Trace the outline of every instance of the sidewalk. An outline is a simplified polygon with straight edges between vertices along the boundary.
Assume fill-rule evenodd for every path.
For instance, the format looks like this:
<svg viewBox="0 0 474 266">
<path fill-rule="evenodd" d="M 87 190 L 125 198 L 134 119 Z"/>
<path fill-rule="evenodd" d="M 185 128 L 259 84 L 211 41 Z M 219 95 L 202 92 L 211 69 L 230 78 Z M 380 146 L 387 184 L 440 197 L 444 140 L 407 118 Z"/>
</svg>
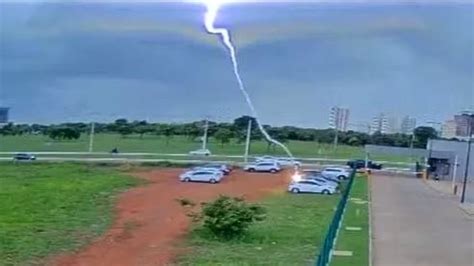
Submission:
<svg viewBox="0 0 474 266">
<path fill-rule="evenodd" d="M 460 201 L 462 190 L 462 183 L 454 183 L 458 187 L 456 192 L 458 193 L 454 194 L 454 190 L 451 182 L 447 181 L 442 181 L 426 180 L 425 182 L 428 186 L 442 194 L 444 196 L 452 197 L 455 200 Z M 469 197 L 470 194 L 474 194 L 474 185 L 468 182 L 466 191 L 467 195 L 465 203 L 459 204 L 459 208 L 460 208 L 467 214 L 474 217 L 474 201 L 472 201 L 472 197 Z"/>
</svg>

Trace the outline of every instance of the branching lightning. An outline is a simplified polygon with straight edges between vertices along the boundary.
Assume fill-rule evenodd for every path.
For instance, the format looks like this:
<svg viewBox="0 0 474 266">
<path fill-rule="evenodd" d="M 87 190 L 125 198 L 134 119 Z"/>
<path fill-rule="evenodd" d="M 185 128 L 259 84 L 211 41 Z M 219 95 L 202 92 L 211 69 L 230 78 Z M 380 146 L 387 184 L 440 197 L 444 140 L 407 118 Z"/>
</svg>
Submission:
<svg viewBox="0 0 474 266">
<path fill-rule="evenodd" d="M 214 26 L 222 1 L 214 0 L 209 0 L 204 3 L 207 7 L 207 11 L 205 15 L 204 20 L 205 27 L 208 33 L 220 36 L 222 42 L 228 50 L 233 66 L 233 70 L 239 86 L 240 90 L 244 96 L 253 116 L 256 120 L 258 127 L 260 131 L 268 141 L 277 145 L 284 149 L 287 154 L 293 159 L 293 156 L 289 149 L 285 145 L 278 141 L 272 138 L 266 131 L 263 127 L 259 120 L 257 113 L 254 107 L 250 97 L 246 90 L 240 74 L 238 61 L 237 60 L 235 47 L 232 42 L 229 30 L 222 28 L 217 28 Z"/>
</svg>

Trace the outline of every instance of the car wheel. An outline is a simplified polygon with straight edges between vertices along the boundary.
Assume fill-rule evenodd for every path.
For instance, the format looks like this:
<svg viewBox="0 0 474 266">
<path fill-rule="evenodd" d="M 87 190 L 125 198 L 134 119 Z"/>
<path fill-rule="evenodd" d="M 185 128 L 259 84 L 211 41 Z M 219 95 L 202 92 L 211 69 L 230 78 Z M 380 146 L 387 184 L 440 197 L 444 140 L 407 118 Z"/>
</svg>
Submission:
<svg viewBox="0 0 474 266">
<path fill-rule="evenodd" d="M 182 181 L 186 182 L 190 182 L 192 180 L 188 177 L 187 177 Z"/>
<path fill-rule="evenodd" d="M 213 184 L 217 183 L 218 182 L 214 179 L 210 179 L 210 183 Z"/>
<path fill-rule="evenodd" d="M 339 181 L 340 180 L 343 180 L 347 178 L 343 175 L 342 175 L 338 176 Z"/>
<path fill-rule="evenodd" d="M 276 173 L 278 171 L 275 169 L 271 169 L 270 172 L 272 173 Z"/>
<path fill-rule="evenodd" d="M 301 191 L 297 188 L 293 188 L 292 190 L 291 188 L 291 192 L 295 194 L 297 194 Z"/>
<path fill-rule="evenodd" d="M 325 189 L 325 190 L 322 191 L 322 194 L 329 195 L 331 194 L 330 191 Z"/>
<path fill-rule="evenodd" d="M 249 167 L 248 172 L 255 172 L 255 169 L 254 168 L 250 168 Z"/>
</svg>

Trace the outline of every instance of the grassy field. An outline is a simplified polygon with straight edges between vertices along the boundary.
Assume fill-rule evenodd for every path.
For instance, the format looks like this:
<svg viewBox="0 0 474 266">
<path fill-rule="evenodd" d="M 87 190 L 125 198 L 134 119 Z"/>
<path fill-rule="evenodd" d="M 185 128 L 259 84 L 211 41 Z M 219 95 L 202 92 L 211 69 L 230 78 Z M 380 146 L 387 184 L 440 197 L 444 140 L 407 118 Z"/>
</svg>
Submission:
<svg viewBox="0 0 474 266">
<path fill-rule="evenodd" d="M 102 169 L 72 164 L 0 164 L 0 265 L 21 265 L 42 264 L 41 259 L 50 254 L 73 249 L 87 242 L 104 231 L 111 221 L 112 216 L 111 209 L 116 192 L 134 185 L 136 180 L 108 169 Z"/>
<path fill-rule="evenodd" d="M 360 199 L 360 202 L 352 200 L 349 200 L 343 220 L 342 226 L 339 233 L 335 249 L 345 251 L 352 251 L 354 255 L 349 257 L 333 256 L 330 266 L 344 266 L 348 265 L 355 266 L 365 266 L 369 265 L 369 236 L 368 231 L 369 229 L 368 206 L 367 202 L 368 198 L 368 183 L 366 177 L 358 176 L 354 181 L 353 187 L 351 193 L 350 198 L 355 199 Z M 360 227 L 362 231 L 349 231 L 344 229 L 349 226 L 350 227 Z"/>
<path fill-rule="evenodd" d="M 315 262 L 317 249 L 323 238 L 333 213 L 333 209 L 340 197 L 336 196 L 308 195 L 295 195 L 283 193 L 272 196 L 260 203 L 267 208 L 268 216 L 266 220 L 253 226 L 243 240 L 226 242 L 221 242 L 210 237 L 206 231 L 197 229 L 190 234 L 188 244 L 192 251 L 179 261 L 184 265 L 309 265 Z"/>
<path fill-rule="evenodd" d="M 145 135 L 142 140 L 138 135 L 134 135 L 124 138 L 119 135 L 109 134 L 97 134 L 95 137 L 94 152 L 109 152 L 116 146 L 121 153 L 132 152 L 157 153 L 187 153 L 192 150 L 199 148 L 201 144 L 184 137 L 176 136 L 170 139 L 168 144 L 165 137 L 150 135 Z M 88 152 L 89 140 L 87 135 L 83 135 L 78 141 L 52 141 L 49 137 L 41 135 L 29 135 L 27 136 L 0 136 L 0 151 L 30 151 L 37 152 L 41 151 L 62 152 Z M 336 159 L 364 158 L 364 152 L 363 147 L 356 147 L 340 145 L 335 151 L 332 144 L 325 144 L 314 142 L 291 141 L 286 144 L 295 156 L 300 157 Z M 245 148 L 244 143 L 238 143 L 234 140 L 230 143 L 223 146 L 211 138 L 208 147 L 214 154 L 233 155 L 243 155 Z M 268 150 L 266 142 L 262 141 L 255 141 L 251 143 L 250 153 L 253 155 L 261 155 L 265 154 L 278 155 L 285 155 L 284 151 L 279 148 Z M 409 158 L 399 158 L 392 156 L 378 156 L 373 160 L 403 161 L 401 162 L 409 161 Z"/>
</svg>

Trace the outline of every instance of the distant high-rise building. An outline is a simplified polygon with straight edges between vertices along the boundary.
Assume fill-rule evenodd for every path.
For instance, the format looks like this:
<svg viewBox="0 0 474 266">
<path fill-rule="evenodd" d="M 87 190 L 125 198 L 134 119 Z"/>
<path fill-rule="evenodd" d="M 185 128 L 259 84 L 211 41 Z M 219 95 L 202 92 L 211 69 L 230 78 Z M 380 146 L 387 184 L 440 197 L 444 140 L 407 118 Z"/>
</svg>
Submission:
<svg viewBox="0 0 474 266">
<path fill-rule="evenodd" d="M 337 129 L 341 131 L 347 131 L 349 118 L 349 113 L 350 115 L 349 109 L 345 108 L 336 107 L 332 107 L 330 111 L 329 120 L 329 127 L 335 129 Z"/>
<path fill-rule="evenodd" d="M 457 136 L 456 133 L 456 121 L 454 120 L 448 120 L 443 123 L 441 130 L 441 137 L 444 138 L 451 139 L 449 138 L 454 138 Z"/>
<path fill-rule="evenodd" d="M 401 124 L 400 133 L 409 135 L 413 133 L 416 127 L 416 119 L 412 117 L 408 116 L 405 116 L 402 120 Z"/>
<path fill-rule="evenodd" d="M 5 124 L 9 122 L 9 108 L 1 107 L 0 108 L 0 124 Z"/>
<path fill-rule="evenodd" d="M 455 115 L 454 117 L 454 121 L 456 125 L 456 136 L 461 137 L 468 137 L 469 133 L 469 127 L 470 127 L 469 123 L 471 122 L 471 126 L 474 127 L 474 120 L 469 117 L 470 113 L 465 112 L 467 113 L 463 113 L 460 115 Z"/>
<path fill-rule="evenodd" d="M 385 134 L 391 133 L 389 131 L 389 122 L 387 116 L 383 113 L 381 113 L 374 117 L 373 116 L 372 123 L 370 129 L 370 134 L 375 134 L 373 133 L 379 132 Z"/>
<path fill-rule="evenodd" d="M 401 129 L 400 121 L 398 117 L 392 116 L 387 116 L 387 133 L 392 134 L 400 133 Z"/>
</svg>

